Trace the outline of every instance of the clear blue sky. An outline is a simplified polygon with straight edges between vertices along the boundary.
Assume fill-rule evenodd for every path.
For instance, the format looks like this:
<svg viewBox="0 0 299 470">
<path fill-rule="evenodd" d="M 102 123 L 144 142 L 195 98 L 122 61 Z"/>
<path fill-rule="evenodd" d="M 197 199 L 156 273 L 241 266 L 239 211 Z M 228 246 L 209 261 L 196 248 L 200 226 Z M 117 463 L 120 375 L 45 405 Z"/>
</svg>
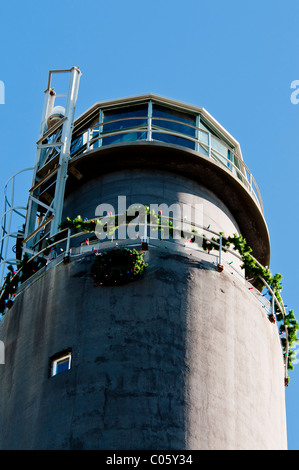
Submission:
<svg viewBox="0 0 299 470">
<path fill-rule="evenodd" d="M 5 104 L 0 106 L 0 190 L 13 173 L 34 163 L 35 153 L 48 70 L 69 68 L 74 65 L 79 66 L 82 72 L 76 116 L 98 101 L 152 92 L 205 108 L 240 142 L 244 160 L 251 170 L 260 188 L 271 239 L 272 258 L 270 267 L 273 273 L 280 272 L 283 276 L 283 297 L 286 304 L 294 310 L 299 321 L 297 257 L 297 239 L 299 231 L 298 153 L 299 145 L 299 106 L 291 103 L 291 82 L 299 79 L 299 37 L 298 33 L 299 3 L 295 0 L 252 0 L 248 2 L 216 0 L 212 1 L 194 0 L 109 0 L 54 0 L 50 2 L 30 0 L 26 2 L 2 2 L 0 9 L 1 22 L 0 37 L 0 79 L 5 83 Z M 290 374 L 290 384 L 286 391 L 286 396 L 289 449 L 299 449 L 299 363 Z M 17 190 L 22 203 L 26 203 L 29 184 Z"/>
</svg>

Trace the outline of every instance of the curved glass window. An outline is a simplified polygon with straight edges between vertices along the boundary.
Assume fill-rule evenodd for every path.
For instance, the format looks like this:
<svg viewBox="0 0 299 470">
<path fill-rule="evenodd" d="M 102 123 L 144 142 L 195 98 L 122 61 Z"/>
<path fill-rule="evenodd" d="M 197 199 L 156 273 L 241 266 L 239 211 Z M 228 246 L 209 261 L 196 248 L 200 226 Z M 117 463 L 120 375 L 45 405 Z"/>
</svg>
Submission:
<svg viewBox="0 0 299 470">
<path fill-rule="evenodd" d="M 135 132 L 127 132 L 122 134 L 112 135 L 105 137 L 104 135 L 102 142 L 102 146 L 111 144 L 116 143 L 126 142 L 142 140 L 146 140 L 147 135 L 146 131 L 142 132 L 137 132 L 133 131 Z"/>
<path fill-rule="evenodd" d="M 70 154 L 72 158 L 77 152 L 77 151 L 81 149 L 83 145 L 83 135 L 81 135 L 73 140 L 72 141 L 71 143 Z"/>
<path fill-rule="evenodd" d="M 89 119 L 83 122 L 72 138 L 70 154 L 73 157 L 107 145 L 138 141 L 158 141 L 183 147 L 193 150 L 214 160 L 227 168 L 253 192 L 252 176 L 236 150 L 234 141 L 225 135 L 221 128 L 199 109 L 185 107 L 170 101 L 164 100 L 154 96 L 148 97 L 141 96 L 133 101 L 129 100 L 111 103 L 111 108 L 107 104 L 102 107 L 98 107 Z M 46 162 L 58 154 L 56 150 L 51 148 L 44 157 Z"/>
<path fill-rule="evenodd" d="M 155 104 L 153 104 L 152 119 L 152 130 L 153 132 L 152 137 L 153 139 L 184 146 L 193 149 L 195 148 L 195 144 L 192 140 L 184 139 L 184 135 L 191 137 L 195 139 L 196 135 L 196 117 L 193 115 L 177 111 L 173 109 Z M 169 134 L 167 132 L 175 133 L 177 135 Z M 155 130 L 159 130 L 160 132 L 155 132 Z M 166 133 L 162 133 L 164 129 Z"/>
<path fill-rule="evenodd" d="M 195 147 L 195 142 L 176 136 L 161 132 L 157 132 L 153 131 L 152 136 L 153 140 L 155 140 L 182 146 L 192 149 L 196 148 Z"/>
<path fill-rule="evenodd" d="M 243 182 L 244 174 L 239 159 L 235 156 L 233 148 L 213 131 L 208 124 L 200 118 L 197 128 L 197 114 L 173 107 L 167 106 L 154 100 L 150 100 L 139 104 L 125 105 L 108 109 L 101 109 L 99 117 L 99 121 L 86 130 L 80 135 L 74 136 L 71 146 L 71 156 L 103 146 L 120 143 L 147 140 L 153 140 L 173 144 L 195 150 L 208 156 L 227 167 Z"/>
<path fill-rule="evenodd" d="M 142 104 L 144 105 L 132 106 L 106 111 L 104 113 L 102 128 L 102 134 L 103 136 L 102 145 L 107 145 L 113 143 L 131 141 L 135 140 L 146 139 L 146 131 L 148 115 L 148 104 Z M 131 130 L 134 132 L 122 132 L 126 130 Z M 144 129 L 144 132 L 138 132 L 139 129 Z M 113 133 L 117 133 L 114 137 Z"/>
</svg>

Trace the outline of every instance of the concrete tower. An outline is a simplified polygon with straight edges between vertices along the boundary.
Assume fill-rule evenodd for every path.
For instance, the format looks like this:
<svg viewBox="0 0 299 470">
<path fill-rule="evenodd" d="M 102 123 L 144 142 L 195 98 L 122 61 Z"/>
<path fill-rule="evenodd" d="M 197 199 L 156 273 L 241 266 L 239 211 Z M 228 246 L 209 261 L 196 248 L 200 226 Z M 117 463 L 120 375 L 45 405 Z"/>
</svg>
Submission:
<svg viewBox="0 0 299 470">
<path fill-rule="evenodd" d="M 221 235 L 243 234 L 260 264 L 269 266 L 270 244 L 260 194 L 251 173 L 244 162 L 238 142 L 204 109 L 150 94 L 96 104 L 75 120 L 74 115 L 80 71 L 74 68 L 65 72 L 71 76 L 65 107 L 57 108 L 55 100 L 59 97 L 49 80 L 61 70 L 50 72 L 40 133 L 21 246 L 22 256 L 36 257 L 41 263 L 20 280 L 0 323 L 0 338 L 5 346 L 5 364 L 0 366 L 0 449 L 285 449 L 287 444 L 284 387 L 285 366 L 277 326 L 269 321 L 266 304 L 252 279 L 247 279 L 238 252 L 223 250 Z M 141 254 L 147 265 L 142 275 L 129 282 L 103 285 L 92 274 L 95 261 L 107 253 L 123 251 L 124 247 Z M 136 206 L 153 208 L 156 222 L 168 218 L 178 230 L 165 236 L 161 230 L 152 231 L 148 216 L 137 220 L 134 235 L 120 236 L 120 231 L 95 233 L 83 223 L 105 215 L 119 227 L 119 215 Z M 213 237 L 219 242 L 218 249 L 211 251 L 202 244 Z M 71 219 L 62 233 L 60 224 L 67 218 Z M 108 258 L 105 277 L 111 275 Z"/>
</svg>

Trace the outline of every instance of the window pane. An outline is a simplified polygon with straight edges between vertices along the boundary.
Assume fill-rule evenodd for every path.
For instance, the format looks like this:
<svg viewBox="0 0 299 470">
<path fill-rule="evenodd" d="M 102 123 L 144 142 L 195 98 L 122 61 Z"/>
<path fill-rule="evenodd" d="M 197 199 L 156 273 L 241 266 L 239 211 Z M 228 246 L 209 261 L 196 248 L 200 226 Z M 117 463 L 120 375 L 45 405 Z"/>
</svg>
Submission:
<svg viewBox="0 0 299 470">
<path fill-rule="evenodd" d="M 195 116 L 184 113 L 165 107 L 153 104 L 153 120 L 152 122 L 153 126 L 162 128 L 173 131 L 179 133 L 185 134 L 192 137 L 195 137 L 196 130 L 192 127 L 189 127 L 188 124 L 192 126 L 196 126 L 196 118 Z M 181 122 L 173 122 L 166 119 L 179 121 Z M 154 119 L 155 117 L 164 118 L 164 119 Z"/>
<path fill-rule="evenodd" d="M 104 112 L 103 127 L 103 132 L 111 132 L 122 129 L 138 127 L 146 125 L 147 122 L 148 108 L 147 104 L 139 106 L 133 106 L 107 111 Z M 133 119 L 125 119 L 127 118 L 135 118 Z M 110 122 L 116 120 L 116 122 Z"/>
<path fill-rule="evenodd" d="M 147 136 L 147 132 L 129 132 L 131 133 L 126 133 L 114 135 L 106 137 L 103 137 L 102 142 L 102 146 L 108 145 L 110 144 L 124 142 L 141 140 L 145 140 Z"/>
<path fill-rule="evenodd" d="M 231 169 L 232 167 L 229 161 L 233 161 L 232 158 L 232 154 L 229 148 L 226 143 L 222 142 L 219 138 L 217 138 L 214 132 L 201 122 L 200 124 L 201 128 L 210 133 L 211 138 L 211 142 L 212 152 L 211 154 L 213 158 Z M 209 145 L 209 135 L 202 131 L 200 131 L 200 141 L 205 144 Z"/>
<path fill-rule="evenodd" d="M 100 131 L 98 126 L 94 128 L 90 131 L 90 141 L 89 148 L 91 149 L 95 149 L 99 147 L 99 143 Z"/>
<path fill-rule="evenodd" d="M 227 146 L 217 139 L 212 136 L 212 149 L 214 149 L 226 158 L 228 157 L 228 150 Z"/>
<path fill-rule="evenodd" d="M 63 360 L 57 362 L 56 373 L 57 374 L 65 371 L 69 369 L 69 358 L 67 358 Z"/>
<path fill-rule="evenodd" d="M 71 353 L 67 354 L 68 355 L 63 354 L 56 358 L 51 361 L 51 375 L 54 376 L 65 371 L 69 370 L 71 367 Z"/>
<path fill-rule="evenodd" d="M 191 149 L 195 149 L 195 142 L 182 138 L 173 135 L 154 132 L 152 133 L 152 137 L 155 141 L 156 140 L 186 147 Z"/>
<path fill-rule="evenodd" d="M 209 134 L 205 132 L 201 131 L 199 131 L 199 138 L 200 142 L 201 142 L 206 145 L 208 146 L 209 144 Z"/>
<path fill-rule="evenodd" d="M 76 139 L 72 141 L 71 145 L 70 154 L 72 156 L 82 147 L 83 143 L 83 135 L 80 136 L 76 138 Z"/>
</svg>

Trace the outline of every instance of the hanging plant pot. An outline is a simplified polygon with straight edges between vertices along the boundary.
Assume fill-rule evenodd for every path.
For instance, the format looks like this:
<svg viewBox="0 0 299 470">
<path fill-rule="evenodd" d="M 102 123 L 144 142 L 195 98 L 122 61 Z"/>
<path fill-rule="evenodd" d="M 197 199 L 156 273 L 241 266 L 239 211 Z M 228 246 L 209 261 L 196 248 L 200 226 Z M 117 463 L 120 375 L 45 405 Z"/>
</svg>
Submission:
<svg viewBox="0 0 299 470">
<path fill-rule="evenodd" d="M 134 249 L 132 250 L 126 248 L 122 249 L 118 248 L 106 252 L 100 253 L 96 256 L 91 268 L 91 274 L 97 283 L 102 286 L 122 285 L 139 279 L 143 276 L 145 269 L 147 265 L 144 260 L 143 254 Z"/>
</svg>

